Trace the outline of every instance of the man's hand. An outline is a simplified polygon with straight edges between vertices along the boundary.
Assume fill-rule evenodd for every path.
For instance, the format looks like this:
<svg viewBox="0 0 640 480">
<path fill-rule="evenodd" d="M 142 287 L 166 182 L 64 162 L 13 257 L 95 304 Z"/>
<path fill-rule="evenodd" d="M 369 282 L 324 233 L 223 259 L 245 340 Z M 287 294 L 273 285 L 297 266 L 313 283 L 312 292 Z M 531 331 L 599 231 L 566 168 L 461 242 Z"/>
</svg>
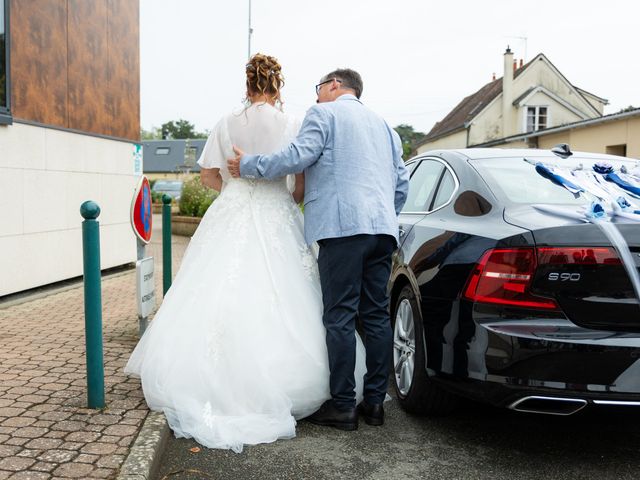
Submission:
<svg viewBox="0 0 640 480">
<path fill-rule="evenodd" d="M 233 145 L 233 149 L 236 154 L 234 158 L 228 160 L 228 169 L 232 177 L 236 178 L 240 178 L 240 163 L 241 159 L 244 154 L 244 152 L 237 147 Z"/>
</svg>

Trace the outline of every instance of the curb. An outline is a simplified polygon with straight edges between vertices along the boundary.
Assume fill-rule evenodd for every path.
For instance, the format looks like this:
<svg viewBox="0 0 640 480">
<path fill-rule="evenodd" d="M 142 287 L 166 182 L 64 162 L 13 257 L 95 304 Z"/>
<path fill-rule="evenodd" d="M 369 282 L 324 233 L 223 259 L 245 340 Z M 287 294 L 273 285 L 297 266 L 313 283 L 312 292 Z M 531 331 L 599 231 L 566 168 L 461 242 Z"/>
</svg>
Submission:
<svg viewBox="0 0 640 480">
<path fill-rule="evenodd" d="M 155 412 L 151 411 L 147 417 L 116 479 L 117 480 L 150 480 L 156 475 L 160 462 L 160 457 L 163 452 L 170 435 L 170 430 L 163 412 Z"/>
</svg>

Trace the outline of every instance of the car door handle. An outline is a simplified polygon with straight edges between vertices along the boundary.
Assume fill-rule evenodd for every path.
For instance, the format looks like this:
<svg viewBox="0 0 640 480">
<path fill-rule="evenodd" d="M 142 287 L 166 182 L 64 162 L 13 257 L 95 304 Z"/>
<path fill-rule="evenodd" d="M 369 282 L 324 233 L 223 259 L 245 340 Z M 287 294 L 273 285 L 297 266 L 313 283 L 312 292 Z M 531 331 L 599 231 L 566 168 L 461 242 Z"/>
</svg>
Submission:
<svg viewBox="0 0 640 480">
<path fill-rule="evenodd" d="M 403 225 L 399 226 L 399 236 L 402 237 L 404 236 L 406 232 L 405 231 L 403 226 L 401 226 Z"/>
</svg>

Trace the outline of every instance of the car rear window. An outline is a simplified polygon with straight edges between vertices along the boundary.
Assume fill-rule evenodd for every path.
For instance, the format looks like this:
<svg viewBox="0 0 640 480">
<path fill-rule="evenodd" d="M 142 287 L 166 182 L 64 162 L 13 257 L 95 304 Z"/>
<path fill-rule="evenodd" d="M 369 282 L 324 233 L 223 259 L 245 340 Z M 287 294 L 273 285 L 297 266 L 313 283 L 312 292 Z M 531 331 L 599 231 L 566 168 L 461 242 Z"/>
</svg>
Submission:
<svg viewBox="0 0 640 480">
<path fill-rule="evenodd" d="M 507 158 L 485 159 L 471 162 L 472 164 L 487 183 L 489 187 L 498 198 L 515 203 L 531 204 L 535 203 L 554 204 L 576 204 L 580 205 L 589 203 L 597 198 L 587 192 L 575 195 L 564 188 L 553 183 L 536 172 L 534 165 L 520 158 Z M 592 159 L 576 159 L 566 160 L 555 158 L 534 158 L 530 160 L 534 162 L 539 161 L 548 165 L 565 168 L 576 168 L 581 162 L 586 169 L 596 162 Z"/>
</svg>

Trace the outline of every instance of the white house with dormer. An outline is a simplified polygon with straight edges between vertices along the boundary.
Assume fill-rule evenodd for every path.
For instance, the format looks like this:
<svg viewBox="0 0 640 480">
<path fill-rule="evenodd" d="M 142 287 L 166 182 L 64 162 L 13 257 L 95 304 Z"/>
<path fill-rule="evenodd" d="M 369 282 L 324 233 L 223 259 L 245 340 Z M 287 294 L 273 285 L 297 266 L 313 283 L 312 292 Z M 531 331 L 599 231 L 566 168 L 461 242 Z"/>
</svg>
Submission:
<svg viewBox="0 0 640 480">
<path fill-rule="evenodd" d="M 586 120 L 602 117 L 607 100 L 573 85 L 549 60 L 544 54 L 539 54 L 527 63 L 518 65 L 511 51 L 508 47 L 504 55 L 504 72 L 502 78 L 495 79 L 464 99 L 443 119 L 435 124 L 432 129 L 416 147 L 418 153 L 441 148 L 457 148 L 491 146 L 509 143 L 509 147 L 529 146 L 525 138 L 518 142 L 501 142 L 508 138 Z"/>
</svg>

